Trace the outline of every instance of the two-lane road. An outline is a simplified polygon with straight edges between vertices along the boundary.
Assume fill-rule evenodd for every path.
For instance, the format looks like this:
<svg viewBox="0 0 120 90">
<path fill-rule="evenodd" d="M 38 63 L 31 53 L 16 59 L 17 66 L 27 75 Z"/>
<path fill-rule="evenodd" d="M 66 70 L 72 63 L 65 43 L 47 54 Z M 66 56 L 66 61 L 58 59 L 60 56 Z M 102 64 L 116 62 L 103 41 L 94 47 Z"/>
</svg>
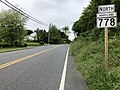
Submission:
<svg viewBox="0 0 120 90">
<path fill-rule="evenodd" d="M 43 46 L 37 47 L 30 49 L 28 49 L 17 51 L 8 52 L 4 53 L 0 53 L 0 90 L 87 90 L 83 87 L 86 87 L 84 82 L 82 78 L 79 73 L 78 73 L 74 67 L 73 60 L 69 54 L 69 45 L 50 45 L 48 46 Z"/>
<path fill-rule="evenodd" d="M 64 65 L 67 51 L 68 49 L 68 45 L 53 45 L 49 46 L 44 46 L 38 47 L 31 49 L 16 51 L 12 52 L 2 53 L 0 55 L 0 90 L 59 90 Z"/>
</svg>

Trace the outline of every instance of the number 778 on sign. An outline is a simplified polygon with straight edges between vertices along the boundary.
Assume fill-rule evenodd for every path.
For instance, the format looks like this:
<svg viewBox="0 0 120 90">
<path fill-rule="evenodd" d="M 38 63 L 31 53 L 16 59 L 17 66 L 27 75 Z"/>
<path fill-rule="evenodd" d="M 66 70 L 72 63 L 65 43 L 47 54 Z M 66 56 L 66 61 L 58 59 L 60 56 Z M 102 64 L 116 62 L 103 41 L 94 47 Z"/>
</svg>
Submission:
<svg viewBox="0 0 120 90">
<path fill-rule="evenodd" d="M 105 13 L 97 14 L 97 28 L 101 28 L 110 27 L 117 27 L 117 13 L 115 12 L 113 13 Z"/>
</svg>

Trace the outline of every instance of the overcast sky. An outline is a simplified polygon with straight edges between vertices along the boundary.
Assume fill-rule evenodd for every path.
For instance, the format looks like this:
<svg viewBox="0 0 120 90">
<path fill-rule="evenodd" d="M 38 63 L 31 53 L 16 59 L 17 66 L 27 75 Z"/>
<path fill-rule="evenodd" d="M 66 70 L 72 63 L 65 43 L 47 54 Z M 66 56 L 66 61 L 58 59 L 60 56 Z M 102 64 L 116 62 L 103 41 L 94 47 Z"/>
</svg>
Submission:
<svg viewBox="0 0 120 90">
<path fill-rule="evenodd" d="M 59 29 L 65 26 L 69 26 L 71 28 L 73 24 L 73 22 L 74 22 L 79 19 L 80 16 L 85 6 L 86 7 L 87 7 L 90 1 L 91 0 L 7 0 L 11 3 L 15 5 L 20 8 L 25 12 L 39 20 L 48 24 L 51 23 L 55 24 Z M 48 27 L 44 26 L 41 25 L 34 22 L 30 20 L 27 23 L 26 27 L 29 29 L 34 30 L 37 28 L 46 29 L 46 31 L 48 31 Z M 3 9 L 7 9 L 9 8 L 0 2 L 0 12 Z M 71 36 L 70 34 L 69 39 L 73 40 L 74 36 L 71 32 Z M 1 0 L 4 1 L 6 0 Z"/>
</svg>

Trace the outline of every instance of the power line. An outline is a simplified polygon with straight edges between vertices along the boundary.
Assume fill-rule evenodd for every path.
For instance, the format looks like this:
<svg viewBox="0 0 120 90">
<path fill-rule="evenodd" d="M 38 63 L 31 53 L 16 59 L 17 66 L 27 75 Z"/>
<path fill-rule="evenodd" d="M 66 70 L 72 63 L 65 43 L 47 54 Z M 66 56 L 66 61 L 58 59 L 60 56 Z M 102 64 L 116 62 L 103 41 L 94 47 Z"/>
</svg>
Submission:
<svg viewBox="0 0 120 90">
<path fill-rule="evenodd" d="M 11 4 L 13 1 L 14 5 L 14 6 L 18 7 L 18 8 L 27 13 L 30 13 L 28 14 L 32 16 L 33 17 L 34 17 L 33 13 L 29 12 L 29 11 L 22 7 L 16 2 L 17 0 L 16 1 L 12 0 Z"/>
<path fill-rule="evenodd" d="M 38 20 L 35 18 L 24 12 L 20 9 L 15 6 L 6 0 L 5 1 L 16 9 L 18 10 L 29 17 L 41 23 L 42 24 L 47 25 L 47 24 L 43 22 Z"/>
<path fill-rule="evenodd" d="M 6 0 L 4 0 L 8 3 L 6 3 L 0 0 L 0 2 L 1 2 L 12 9 L 19 13 L 27 18 L 28 18 L 33 21 L 39 24 L 46 26 L 47 26 L 49 25 L 45 23 L 41 21 L 40 21 L 26 13 L 12 4 Z"/>
</svg>

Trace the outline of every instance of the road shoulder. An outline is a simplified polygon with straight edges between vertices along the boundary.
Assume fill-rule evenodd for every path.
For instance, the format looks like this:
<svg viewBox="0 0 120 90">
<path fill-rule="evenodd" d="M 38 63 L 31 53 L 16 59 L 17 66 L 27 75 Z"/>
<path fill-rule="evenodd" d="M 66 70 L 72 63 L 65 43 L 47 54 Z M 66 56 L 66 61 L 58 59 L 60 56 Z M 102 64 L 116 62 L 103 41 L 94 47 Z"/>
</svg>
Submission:
<svg viewBox="0 0 120 90">
<path fill-rule="evenodd" d="M 74 61 L 74 58 L 70 55 L 72 54 L 69 54 L 68 61 L 67 69 L 66 76 L 65 89 L 63 90 L 87 90 L 87 86 L 83 78 L 83 77 L 79 71 L 77 71 Z"/>
<path fill-rule="evenodd" d="M 0 49 L 0 53 L 10 52 L 14 51 L 18 51 L 20 50 L 31 49 L 35 47 L 15 47 L 17 48 L 13 47 L 15 48 L 2 48 Z"/>
</svg>

